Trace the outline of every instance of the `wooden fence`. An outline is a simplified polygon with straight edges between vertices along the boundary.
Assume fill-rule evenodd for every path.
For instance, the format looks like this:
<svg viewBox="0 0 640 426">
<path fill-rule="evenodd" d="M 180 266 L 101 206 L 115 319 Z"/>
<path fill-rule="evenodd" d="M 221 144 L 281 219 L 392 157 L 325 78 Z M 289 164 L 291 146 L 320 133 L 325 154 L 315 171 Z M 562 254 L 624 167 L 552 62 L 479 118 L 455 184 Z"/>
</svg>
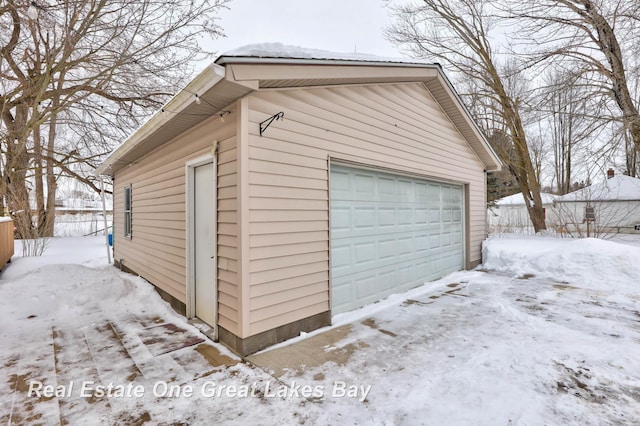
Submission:
<svg viewBox="0 0 640 426">
<path fill-rule="evenodd" d="M 14 222 L 10 218 L 4 217 L 0 217 L 0 270 L 10 261 L 14 253 Z"/>
</svg>

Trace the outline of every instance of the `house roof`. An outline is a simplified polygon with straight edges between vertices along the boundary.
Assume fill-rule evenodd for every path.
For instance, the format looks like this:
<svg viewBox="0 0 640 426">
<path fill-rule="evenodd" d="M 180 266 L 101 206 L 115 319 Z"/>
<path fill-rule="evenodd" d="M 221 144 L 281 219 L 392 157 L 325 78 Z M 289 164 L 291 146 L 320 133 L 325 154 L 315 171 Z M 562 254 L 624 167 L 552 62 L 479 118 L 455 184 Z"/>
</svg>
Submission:
<svg viewBox="0 0 640 426">
<path fill-rule="evenodd" d="M 239 58 L 243 57 L 253 61 L 257 58 L 266 60 L 287 62 L 292 59 L 313 61 L 317 60 L 325 62 L 340 63 L 352 63 L 356 62 L 377 63 L 388 63 L 414 65 L 412 64 L 433 65 L 433 63 L 415 59 L 384 57 L 376 55 L 355 52 L 343 53 L 301 47 L 297 46 L 285 45 L 281 43 L 258 43 L 244 46 L 228 51 L 221 55 L 216 61 L 216 64 L 224 58 L 232 57 Z"/>
<path fill-rule="evenodd" d="M 604 201 L 640 201 L 640 179 L 624 175 L 616 175 L 600 183 L 592 185 L 556 198 L 556 202 Z"/>
<path fill-rule="evenodd" d="M 495 204 L 499 206 L 525 206 L 524 198 L 522 192 L 504 197 L 499 199 L 495 201 Z M 552 204 L 558 196 L 554 194 L 546 193 L 541 193 L 541 196 L 543 204 Z"/>
<path fill-rule="evenodd" d="M 251 45 L 223 54 L 214 63 L 207 67 L 181 91 L 110 154 L 96 170 L 97 175 L 110 174 L 132 163 L 142 156 L 209 118 L 222 112 L 238 99 L 256 90 L 279 88 L 328 86 L 336 85 L 417 82 L 423 83 L 481 160 L 489 171 L 500 170 L 501 162 L 482 134 L 439 65 L 416 62 L 409 62 L 405 59 L 386 58 L 359 54 L 342 54 L 287 46 L 276 44 Z"/>
</svg>

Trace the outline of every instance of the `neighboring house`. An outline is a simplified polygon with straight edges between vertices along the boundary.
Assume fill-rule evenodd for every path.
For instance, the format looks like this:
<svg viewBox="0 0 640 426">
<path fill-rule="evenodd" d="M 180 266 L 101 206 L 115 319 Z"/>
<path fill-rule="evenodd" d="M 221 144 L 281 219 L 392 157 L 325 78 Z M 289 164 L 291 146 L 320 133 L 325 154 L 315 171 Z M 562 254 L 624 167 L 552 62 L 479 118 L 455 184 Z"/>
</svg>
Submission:
<svg viewBox="0 0 640 426">
<path fill-rule="evenodd" d="M 616 175 L 613 169 L 609 169 L 606 180 L 559 197 L 554 201 L 556 213 L 558 218 L 557 229 L 574 235 L 587 236 L 598 236 L 616 233 L 629 233 L 638 232 L 635 226 L 640 225 L 640 179 L 623 175 Z"/>
<path fill-rule="evenodd" d="M 280 44 L 274 53 L 264 47 L 222 55 L 106 159 L 97 172 L 114 178 L 114 258 L 117 266 L 137 273 L 155 285 L 177 310 L 210 324 L 213 336 L 243 356 L 310 330 L 330 325 L 332 315 L 352 310 L 460 269 L 473 267 L 481 262 L 481 243 L 486 234 L 486 171 L 500 170 L 500 162 L 479 131 L 439 65 L 392 62 L 370 57 L 340 58 L 315 51 L 299 51 L 292 58 Z"/>
<path fill-rule="evenodd" d="M 532 232 L 534 231 L 522 192 L 496 200 L 488 209 L 487 212 L 487 219 L 489 227 L 489 231 L 493 233 L 510 232 Z M 546 193 L 541 193 L 546 222 L 548 227 L 555 225 L 555 216 L 553 208 L 553 203 L 557 195 Z"/>
</svg>

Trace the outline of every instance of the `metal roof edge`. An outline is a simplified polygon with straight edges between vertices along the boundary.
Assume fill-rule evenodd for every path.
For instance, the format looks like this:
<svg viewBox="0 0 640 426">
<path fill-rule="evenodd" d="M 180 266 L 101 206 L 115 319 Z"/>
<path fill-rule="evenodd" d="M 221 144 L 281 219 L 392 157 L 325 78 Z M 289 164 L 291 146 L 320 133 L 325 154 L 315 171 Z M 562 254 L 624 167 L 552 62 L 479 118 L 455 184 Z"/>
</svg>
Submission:
<svg viewBox="0 0 640 426">
<path fill-rule="evenodd" d="M 214 63 L 219 65 L 234 64 L 274 64 L 319 65 L 344 65 L 367 66 L 411 67 L 416 68 L 441 68 L 439 63 L 409 62 L 401 58 L 396 59 L 392 58 L 388 59 L 384 58 L 368 60 L 360 59 L 319 58 L 300 58 L 282 57 L 260 56 L 238 56 L 222 55 L 216 59 Z"/>
</svg>

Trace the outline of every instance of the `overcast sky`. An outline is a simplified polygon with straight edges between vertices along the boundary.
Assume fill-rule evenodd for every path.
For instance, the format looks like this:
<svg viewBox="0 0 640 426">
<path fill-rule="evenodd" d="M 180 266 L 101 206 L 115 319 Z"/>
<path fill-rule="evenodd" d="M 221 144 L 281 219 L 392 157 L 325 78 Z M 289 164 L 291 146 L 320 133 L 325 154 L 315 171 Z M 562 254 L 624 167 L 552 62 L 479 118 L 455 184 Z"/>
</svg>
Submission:
<svg viewBox="0 0 640 426">
<path fill-rule="evenodd" d="M 346 53 L 355 52 L 372 54 L 385 57 L 397 57 L 402 56 L 394 46 L 383 38 L 383 29 L 391 22 L 382 0 L 233 0 L 229 5 L 230 9 L 221 12 L 219 23 L 227 37 L 213 41 L 210 47 L 216 50 L 219 54 L 249 44 L 275 42 L 307 48 Z"/>
</svg>

